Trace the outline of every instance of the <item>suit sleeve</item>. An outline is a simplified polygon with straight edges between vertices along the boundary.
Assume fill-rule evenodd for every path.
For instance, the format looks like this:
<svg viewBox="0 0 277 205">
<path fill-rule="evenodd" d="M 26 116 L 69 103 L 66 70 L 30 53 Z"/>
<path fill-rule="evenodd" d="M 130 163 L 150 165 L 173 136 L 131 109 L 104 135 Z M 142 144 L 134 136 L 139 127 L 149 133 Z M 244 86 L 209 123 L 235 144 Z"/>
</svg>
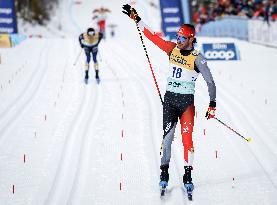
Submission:
<svg viewBox="0 0 277 205">
<path fill-rule="evenodd" d="M 196 63 L 197 68 L 202 75 L 204 79 L 205 80 L 208 87 L 209 97 L 210 97 L 210 101 L 216 101 L 216 86 L 209 68 L 206 60 L 202 54 L 198 54 L 200 55 L 196 58 L 195 65 Z"/>
<path fill-rule="evenodd" d="M 84 38 L 83 39 L 83 35 L 82 33 L 79 37 L 79 41 L 81 48 L 83 46 L 82 41 Z"/>
<path fill-rule="evenodd" d="M 166 55 L 170 55 L 171 51 L 176 47 L 176 43 L 169 41 L 167 41 L 163 39 L 152 31 L 151 30 L 141 19 L 138 24 L 141 30 L 147 38 L 151 41 L 162 50 L 168 54 Z"/>
<path fill-rule="evenodd" d="M 100 43 L 100 42 L 103 38 L 103 33 L 99 32 L 99 39 L 98 43 Z"/>
</svg>

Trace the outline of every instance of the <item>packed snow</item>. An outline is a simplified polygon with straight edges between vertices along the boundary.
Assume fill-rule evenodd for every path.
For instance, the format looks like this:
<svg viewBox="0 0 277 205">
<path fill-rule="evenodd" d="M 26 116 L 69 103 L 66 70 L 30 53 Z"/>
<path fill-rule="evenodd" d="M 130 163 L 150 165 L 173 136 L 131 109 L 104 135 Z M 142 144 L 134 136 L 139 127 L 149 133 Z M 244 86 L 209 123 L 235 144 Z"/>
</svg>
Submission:
<svg viewBox="0 0 277 205">
<path fill-rule="evenodd" d="M 252 142 L 247 142 L 215 120 L 206 120 L 205 115 L 209 102 L 209 98 L 206 84 L 202 77 L 197 80 L 196 85 L 195 104 L 197 112 L 193 134 L 195 151 L 194 168 L 192 175 L 195 188 L 192 202 L 188 201 L 182 183 L 182 177 L 184 173 L 183 151 L 179 125 L 176 129 L 169 172 L 170 176 L 169 186 L 165 197 L 161 199 L 159 190 L 160 158 L 159 152 L 162 139 L 162 108 L 140 40 L 135 24 L 125 15 L 121 14 L 121 6 L 130 1 L 84 0 L 63 0 L 57 15 L 62 27 L 55 30 L 57 23 L 56 19 L 49 27 L 54 31 L 45 34 L 42 38 L 28 38 L 19 45 L 10 49 L 1 49 L 0 84 L 0 205 L 78 205 L 83 204 L 112 205 L 168 204 L 223 205 L 273 205 L 277 204 L 277 125 L 275 120 L 277 113 L 276 49 L 229 38 L 198 38 L 198 47 L 204 42 L 234 42 L 240 51 L 241 61 L 208 61 L 217 87 L 217 105 L 216 116 L 244 136 L 252 138 Z M 113 39 L 108 30 L 107 37 L 99 46 L 100 84 L 95 82 L 93 65 L 90 70 L 90 80 L 88 86 L 83 82 L 85 57 L 83 51 L 75 66 L 73 65 L 81 50 L 78 44 L 78 35 L 88 27 L 97 25 L 92 20 L 92 11 L 101 6 L 108 7 L 112 12 L 108 15 L 107 24 L 117 24 Z M 168 65 L 168 56 L 146 39 L 144 40 L 162 93 L 165 92 L 166 76 Z M 135 6 L 143 20 L 155 31 L 160 31 L 160 14 L 157 8 L 149 6 L 151 1 L 138 0 Z M 24 32 L 43 32 L 38 29 L 34 31 L 30 28 Z"/>
</svg>

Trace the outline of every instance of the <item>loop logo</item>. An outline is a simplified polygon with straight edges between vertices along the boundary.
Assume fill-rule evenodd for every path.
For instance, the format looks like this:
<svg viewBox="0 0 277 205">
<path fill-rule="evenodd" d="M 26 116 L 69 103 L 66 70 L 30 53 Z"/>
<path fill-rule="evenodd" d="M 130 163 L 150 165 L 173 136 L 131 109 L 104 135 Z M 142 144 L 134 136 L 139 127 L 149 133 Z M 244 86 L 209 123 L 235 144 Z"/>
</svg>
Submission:
<svg viewBox="0 0 277 205">
<path fill-rule="evenodd" d="M 207 60 L 239 60 L 237 51 L 236 47 L 234 43 L 220 43 L 208 44 L 208 43 L 202 45 L 204 55 Z"/>
<path fill-rule="evenodd" d="M 208 51 L 204 53 L 206 59 L 211 60 L 215 60 L 220 59 L 225 60 L 229 60 L 235 57 L 235 53 L 233 51 L 229 50 L 227 51 Z"/>
</svg>

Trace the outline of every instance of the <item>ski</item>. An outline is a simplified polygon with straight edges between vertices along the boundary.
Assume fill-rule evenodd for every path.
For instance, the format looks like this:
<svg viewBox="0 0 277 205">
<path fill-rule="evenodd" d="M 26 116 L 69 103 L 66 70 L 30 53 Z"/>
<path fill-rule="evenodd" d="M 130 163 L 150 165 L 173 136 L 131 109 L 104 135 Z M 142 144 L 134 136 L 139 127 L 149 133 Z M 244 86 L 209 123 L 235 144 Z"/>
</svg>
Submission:
<svg viewBox="0 0 277 205">
<path fill-rule="evenodd" d="M 85 72 L 85 76 L 84 80 L 85 84 L 88 84 L 89 79 L 88 70 Z"/>
<path fill-rule="evenodd" d="M 160 194 L 162 198 L 165 194 L 166 190 L 166 189 L 167 188 L 162 188 Z"/>
<path fill-rule="evenodd" d="M 187 192 L 187 196 L 189 201 L 192 201 L 193 198 L 192 195 L 194 189 L 194 185 L 191 183 L 187 184 L 184 185 Z"/>
<path fill-rule="evenodd" d="M 160 191 L 161 197 L 165 195 L 166 189 L 166 188 L 168 184 L 166 181 L 161 181 L 159 185 L 160 187 Z"/>
<path fill-rule="evenodd" d="M 88 84 L 89 80 L 88 78 L 85 78 L 84 81 L 85 84 Z"/>
<path fill-rule="evenodd" d="M 98 85 L 100 83 L 99 70 L 95 70 L 95 78 Z"/>
<path fill-rule="evenodd" d="M 189 194 L 188 192 L 188 200 L 191 201 L 192 201 L 192 193 Z"/>
</svg>

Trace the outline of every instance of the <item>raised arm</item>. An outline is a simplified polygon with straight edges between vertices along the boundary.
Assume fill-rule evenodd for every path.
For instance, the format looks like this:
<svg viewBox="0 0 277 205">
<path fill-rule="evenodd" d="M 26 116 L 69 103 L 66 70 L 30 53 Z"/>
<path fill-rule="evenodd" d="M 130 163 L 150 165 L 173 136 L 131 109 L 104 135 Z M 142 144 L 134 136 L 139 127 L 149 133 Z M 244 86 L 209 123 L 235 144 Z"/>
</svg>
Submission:
<svg viewBox="0 0 277 205">
<path fill-rule="evenodd" d="M 168 54 L 166 55 L 170 55 L 171 51 L 176 47 L 176 43 L 169 41 L 167 41 L 163 39 L 152 31 L 141 19 L 138 24 L 139 26 L 139 27 L 146 37 L 162 50 Z"/>
<path fill-rule="evenodd" d="M 141 19 L 136 10 L 129 5 L 128 4 L 124 4 L 126 5 L 123 5 L 123 13 L 127 15 L 137 23 L 139 27 L 146 37 L 150 40 L 162 50 L 168 54 L 169 56 L 171 52 L 175 47 L 177 45 L 173 42 L 169 41 L 167 41 L 163 39 L 152 31 L 151 30 Z"/>
</svg>

